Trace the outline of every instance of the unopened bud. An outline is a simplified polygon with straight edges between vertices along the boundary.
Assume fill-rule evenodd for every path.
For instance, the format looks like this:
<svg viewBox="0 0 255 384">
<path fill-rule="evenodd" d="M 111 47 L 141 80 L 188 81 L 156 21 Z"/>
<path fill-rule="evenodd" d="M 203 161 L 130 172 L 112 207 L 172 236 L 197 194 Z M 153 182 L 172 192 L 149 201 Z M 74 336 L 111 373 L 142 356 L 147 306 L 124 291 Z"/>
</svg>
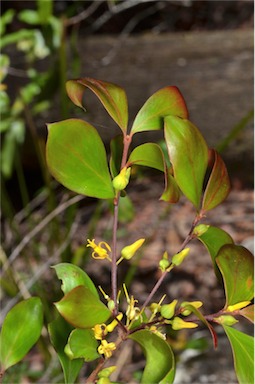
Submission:
<svg viewBox="0 0 255 384">
<path fill-rule="evenodd" d="M 229 305 L 227 308 L 228 313 L 229 312 L 233 312 L 233 311 L 241 309 L 249 305 L 250 303 L 250 301 L 244 301 L 233 305 Z"/>
<path fill-rule="evenodd" d="M 180 307 L 181 309 L 181 314 L 184 316 L 188 316 L 193 312 L 189 309 L 185 309 L 185 307 L 189 306 L 187 305 L 190 305 L 196 308 L 197 309 L 199 308 L 204 304 L 200 301 L 195 301 L 191 302 L 185 302 L 181 303 Z"/>
<path fill-rule="evenodd" d="M 173 300 L 172 302 L 168 304 L 162 305 L 160 312 L 163 318 L 164 317 L 166 319 L 170 319 L 174 316 L 176 304 L 177 304 L 177 300 Z"/>
<path fill-rule="evenodd" d="M 187 256 L 189 254 L 190 248 L 186 248 L 184 249 L 180 252 L 176 254 L 172 257 L 172 264 L 176 266 L 179 266 Z"/>
<path fill-rule="evenodd" d="M 146 239 L 139 239 L 132 244 L 123 248 L 121 252 L 121 257 L 128 260 L 132 258 L 136 252 L 143 244 L 145 240 Z"/>
<path fill-rule="evenodd" d="M 124 167 L 117 176 L 113 179 L 112 184 L 113 182 L 113 186 L 116 190 L 120 191 L 124 189 L 125 189 L 129 182 L 130 174 L 131 170 L 130 166 L 129 168 Z"/>
<path fill-rule="evenodd" d="M 164 252 L 164 253 L 161 260 L 159 262 L 159 270 L 160 268 L 162 272 L 165 272 L 170 265 L 170 263 L 168 259 L 168 256 L 167 252 Z"/>
<path fill-rule="evenodd" d="M 98 377 L 101 378 L 107 378 L 116 370 L 116 366 L 112 366 L 105 368 L 98 373 Z"/>
<path fill-rule="evenodd" d="M 172 329 L 177 330 L 193 328 L 195 328 L 199 325 L 198 324 L 191 322 L 187 322 L 178 317 L 175 317 L 172 322 Z"/>
<path fill-rule="evenodd" d="M 193 234 L 197 236 L 198 237 L 202 236 L 206 231 L 207 233 L 208 228 L 209 230 L 210 225 L 202 224 L 200 224 L 196 226 L 193 231 Z"/>
<path fill-rule="evenodd" d="M 107 305 L 109 309 L 109 310 L 113 312 L 115 308 L 115 305 L 114 300 L 110 299 L 107 304 Z"/>
<path fill-rule="evenodd" d="M 239 321 L 237 320 L 232 316 L 230 315 L 224 315 L 220 316 L 216 318 L 213 319 L 219 324 L 224 325 L 231 326 L 237 323 Z"/>
</svg>

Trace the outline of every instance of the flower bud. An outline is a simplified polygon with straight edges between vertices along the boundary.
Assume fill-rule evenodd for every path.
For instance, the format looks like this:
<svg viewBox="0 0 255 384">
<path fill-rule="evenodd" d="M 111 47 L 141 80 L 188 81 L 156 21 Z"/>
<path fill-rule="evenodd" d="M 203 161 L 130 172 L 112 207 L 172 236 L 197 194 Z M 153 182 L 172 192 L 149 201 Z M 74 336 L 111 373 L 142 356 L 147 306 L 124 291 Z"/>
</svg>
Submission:
<svg viewBox="0 0 255 384">
<path fill-rule="evenodd" d="M 176 266 L 179 266 L 187 256 L 189 254 L 190 248 L 186 248 L 184 249 L 180 252 L 176 254 L 172 257 L 172 264 Z"/>
<path fill-rule="evenodd" d="M 162 272 L 165 272 L 170 265 L 170 263 L 168 259 L 168 256 L 167 252 L 164 252 L 164 253 L 161 260 L 159 262 L 159 270 L 160 268 Z"/>
<path fill-rule="evenodd" d="M 187 322 L 178 317 L 175 317 L 172 322 L 172 329 L 175 330 L 179 330 L 189 328 L 195 328 L 199 325 L 198 324 L 191 322 Z"/>
<path fill-rule="evenodd" d="M 208 228 L 209 230 L 210 225 L 200 224 L 196 226 L 193 231 L 193 234 L 197 236 L 198 237 L 202 236 L 206 231 L 207 233 Z"/>
<path fill-rule="evenodd" d="M 164 317 L 166 319 L 170 319 L 174 316 L 176 304 L 177 304 L 177 300 L 173 300 L 171 303 L 167 304 L 161 306 L 160 312 L 163 318 Z"/>
<path fill-rule="evenodd" d="M 213 319 L 219 324 L 224 325 L 231 326 L 237 323 L 239 321 L 237 320 L 232 316 L 230 315 L 224 315 L 220 316 L 216 318 Z"/>
<path fill-rule="evenodd" d="M 116 366 L 110 366 L 106 368 L 105 368 L 98 373 L 98 377 L 101 378 L 107 378 L 116 370 Z"/>
<path fill-rule="evenodd" d="M 107 305 L 110 311 L 113 312 L 115 308 L 115 304 L 113 300 L 111 298 L 107 303 Z"/>
<path fill-rule="evenodd" d="M 233 311 L 241 309 L 249 305 L 250 303 L 250 301 L 244 301 L 233 305 L 230 305 L 228 306 L 226 311 L 230 312 L 234 312 Z"/>
<path fill-rule="evenodd" d="M 136 252 L 143 244 L 145 240 L 146 239 L 139 239 L 132 244 L 123 248 L 121 252 L 121 258 L 126 259 L 128 260 L 132 258 Z"/>
<path fill-rule="evenodd" d="M 200 301 L 194 301 L 192 302 L 185 302 L 181 303 L 180 307 L 181 309 L 181 314 L 184 316 L 188 316 L 193 312 L 189 309 L 186 309 L 184 308 L 188 305 L 190 305 L 196 308 L 197 309 L 199 308 L 204 304 Z"/>
<path fill-rule="evenodd" d="M 120 191 L 124 189 L 125 189 L 129 182 L 130 174 L 131 170 L 130 166 L 129 168 L 124 167 L 117 176 L 113 179 L 112 184 L 113 182 L 113 186 L 116 190 Z"/>
</svg>

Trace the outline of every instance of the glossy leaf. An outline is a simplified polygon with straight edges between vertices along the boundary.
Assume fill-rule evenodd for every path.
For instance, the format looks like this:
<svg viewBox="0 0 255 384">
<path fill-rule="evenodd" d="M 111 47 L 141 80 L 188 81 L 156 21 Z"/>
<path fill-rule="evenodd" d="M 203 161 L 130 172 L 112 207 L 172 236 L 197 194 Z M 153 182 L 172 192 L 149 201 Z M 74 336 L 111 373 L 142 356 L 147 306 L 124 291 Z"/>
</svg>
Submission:
<svg viewBox="0 0 255 384">
<path fill-rule="evenodd" d="M 64 293 L 65 294 L 66 294 L 76 287 L 82 285 L 86 287 L 91 290 L 92 293 L 99 298 L 99 295 L 97 290 L 93 282 L 87 274 L 82 269 L 75 265 L 70 263 L 60 263 L 56 265 L 51 268 L 54 268 L 58 277 L 62 282 L 61 288 Z"/>
<path fill-rule="evenodd" d="M 60 316 L 49 324 L 49 333 L 51 342 L 53 346 L 56 351 L 62 367 L 64 373 L 65 383 L 67 384 L 71 384 L 75 383 L 77 377 L 83 365 L 84 361 L 83 359 L 78 359 L 72 360 L 68 357 L 64 351 L 65 346 L 68 340 L 68 337 L 73 328 Z"/>
<path fill-rule="evenodd" d="M 181 194 L 181 192 L 174 178 L 170 172 L 169 168 L 166 172 L 165 177 L 165 189 L 163 193 L 160 198 L 160 200 L 173 204 L 178 202 L 180 198 Z"/>
<path fill-rule="evenodd" d="M 247 319 L 251 322 L 254 323 L 254 305 L 250 305 L 240 310 L 239 313 L 241 315 Z"/>
<path fill-rule="evenodd" d="M 231 244 L 227 244 L 220 249 L 216 258 L 216 262 L 220 270 L 223 277 L 226 296 L 226 303 L 225 307 L 226 309 L 229 305 L 233 305 L 245 301 L 249 301 L 253 298 L 254 290 L 254 278 L 253 274 L 254 268 L 254 260 L 253 256 L 247 249 L 242 246 Z"/>
<path fill-rule="evenodd" d="M 67 321 L 75 327 L 80 328 L 91 328 L 97 324 L 104 323 L 111 315 L 110 310 L 92 293 L 90 289 L 82 285 L 75 288 L 71 291 L 66 294 L 59 302 L 55 303 L 56 307 L 59 312 L 65 319 Z"/>
<path fill-rule="evenodd" d="M 242 384 L 254 383 L 254 339 L 253 337 L 243 333 L 234 328 L 227 326 L 223 326 L 223 327 L 230 342 L 232 350 L 234 361 L 235 370 L 239 383 Z"/>
<path fill-rule="evenodd" d="M 179 117 L 188 118 L 188 113 L 186 105 L 182 95 L 177 87 L 173 86 L 169 86 L 159 90 L 150 97 L 145 103 L 138 113 L 134 121 L 131 131 L 133 134 L 138 132 L 155 130 L 159 130 L 163 128 L 164 124 L 163 120 L 165 116 L 172 115 L 181 116 Z"/>
<path fill-rule="evenodd" d="M 123 151 L 123 135 L 119 135 L 117 136 L 111 140 L 110 145 L 111 156 L 110 157 L 110 166 L 111 174 L 113 178 L 119 174 L 121 167 L 121 163 Z"/>
<path fill-rule="evenodd" d="M 101 356 L 97 353 L 98 343 L 94 336 L 94 332 L 92 330 L 84 329 L 76 329 L 71 332 L 68 341 L 68 343 L 65 348 L 65 351 L 71 360 L 72 359 L 82 358 L 87 362 L 92 361 L 96 359 Z"/>
<path fill-rule="evenodd" d="M 151 167 L 163 172 L 165 172 L 165 167 L 164 156 L 160 146 L 155 143 L 146 143 L 138 146 L 132 151 L 128 160 L 129 163 L 139 165 Z"/>
<path fill-rule="evenodd" d="M 110 198 L 114 197 L 114 193 L 108 167 L 105 149 L 102 141 L 96 129 L 89 124 L 81 120 L 75 119 L 69 119 L 56 123 L 48 124 L 49 131 L 46 149 L 46 157 L 49 169 L 51 173 L 56 179 L 67 188 L 77 193 L 98 198 Z"/>
<path fill-rule="evenodd" d="M 211 150 L 214 158 L 214 164 L 204 194 L 202 206 L 202 211 L 208 211 L 214 208 L 226 199 L 230 191 L 230 182 L 227 170 L 224 162 L 220 156 L 215 150 Z"/>
<path fill-rule="evenodd" d="M 157 335 L 148 330 L 142 330 L 135 332 L 128 337 L 137 342 L 141 347 L 146 358 L 146 365 L 143 374 L 141 382 L 143 384 L 152 384 L 159 383 L 164 384 L 173 382 L 175 373 L 175 362 L 173 353 L 171 348 L 167 342 Z"/>
<path fill-rule="evenodd" d="M 174 116 L 167 116 L 165 119 L 165 138 L 171 163 L 173 167 L 174 177 L 178 185 L 184 194 L 194 205 L 198 210 L 199 208 L 204 178 L 208 163 L 208 150 L 206 142 L 197 128 L 190 121 Z"/>
<path fill-rule="evenodd" d="M 218 267 L 216 263 L 216 257 L 221 247 L 226 244 L 234 244 L 233 240 L 229 234 L 220 228 L 213 226 L 208 226 L 208 227 L 207 231 L 201 234 L 201 235 L 197 237 L 204 245 L 207 249 L 211 257 L 214 269 L 217 277 L 221 280 L 221 275 L 219 271 Z"/>
<path fill-rule="evenodd" d="M 37 341 L 40 336 L 43 324 L 43 309 L 41 301 L 39 298 L 34 297 L 22 301 L 14 306 L 7 314 L 3 324 L 0 336 L 0 360 L 2 365 L 5 370 L 22 360 L 23 358 Z"/>
<path fill-rule="evenodd" d="M 74 104 L 82 108 L 83 108 L 82 101 L 84 91 L 88 88 L 97 96 L 109 114 L 122 130 L 124 132 L 126 132 L 128 120 L 128 110 L 127 99 L 125 91 L 120 87 L 112 83 L 102 81 L 90 78 L 80 78 L 82 79 L 71 80 L 67 81 L 66 86 L 67 93 L 70 98 Z"/>
</svg>

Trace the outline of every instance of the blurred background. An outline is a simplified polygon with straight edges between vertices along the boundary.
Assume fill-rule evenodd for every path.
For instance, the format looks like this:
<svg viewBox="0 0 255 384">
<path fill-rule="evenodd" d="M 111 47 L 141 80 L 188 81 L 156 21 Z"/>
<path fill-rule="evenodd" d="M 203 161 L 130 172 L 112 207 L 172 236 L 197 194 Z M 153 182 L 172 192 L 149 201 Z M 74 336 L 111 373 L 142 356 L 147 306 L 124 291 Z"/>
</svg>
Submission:
<svg viewBox="0 0 255 384">
<path fill-rule="evenodd" d="M 47 322 L 53 317 L 52 302 L 59 298 L 59 284 L 49 266 L 61 261 L 68 261 L 87 268 L 101 283 L 100 276 L 90 265 L 85 242 L 87 237 L 110 237 L 109 215 L 110 207 L 105 203 L 74 195 L 57 184 L 49 175 L 45 162 L 46 123 L 73 117 L 83 118 L 93 124 L 101 134 L 108 149 L 112 137 L 120 132 L 90 91 L 85 93 L 86 114 L 72 104 L 65 94 L 65 83 L 68 78 L 90 77 L 116 83 L 126 90 L 129 102 L 130 124 L 141 106 L 152 93 L 168 85 L 176 85 L 182 92 L 190 113 L 190 120 L 198 126 L 210 146 L 218 149 L 227 164 L 233 188 L 233 192 L 227 204 L 211 218 L 216 223 L 224 218 L 223 225 L 241 243 L 251 246 L 253 230 L 252 206 L 253 202 L 253 39 L 254 1 L 199 1 L 191 0 L 165 1 L 119 0 L 97 1 L 67 1 L 40 0 L 36 1 L 1 1 L 0 55 L 1 157 L 1 251 L 3 316 L 21 298 L 39 295 L 45 303 Z M 151 174 L 155 184 L 138 174 L 131 193 L 132 197 L 121 218 L 120 237 L 123 242 L 138 225 L 150 239 L 151 248 L 147 250 L 145 261 L 129 277 L 132 281 L 141 272 L 145 284 L 136 288 L 143 296 L 148 279 L 155 274 L 149 269 L 157 264 L 152 258 L 152 249 L 160 252 L 166 238 L 178 244 L 190 224 L 189 206 L 183 204 L 180 209 L 172 211 L 173 217 L 179 224 L 172 227 L 162 219 L 154 206 L 156 198 L 160 196 L 162 188 L 157 175 Z M 47 337 L 43 337 L 31 357 L 12 371 L 9 382 L 62 382 L 55 358 L 48 349 Z M 190 267 L 187 285 L 181 275 L 175 277 L 184 287 L 180 294 L 195 296 L 197 268 Z M 214 310 L 220 300 L 216 282 L 199 281 L 207 287 L 202 292 L 206 300 L 215 288 L 215 296 L 211 298 L 208 310 Z M 138 141 L 161 140 L 161 132 L 138 136 Z M 208 382 L 234 382 L 234 375 L 220 381 L 217 377 Z M 142 200 L 146 194 L 146 207 L 137 194 L 142 191 Z M 203 382 L 195 373 L 194 383 Z M 151 227 L 143 230 L 142 220 Z M 141 206 L 136 212 L 132 201 Z M 129 382 L 136 379 L 127 375 Z M 46 365 L 52 367 L 44 373 Z M 186 382 L 182 376 L 180 383 Z M 99 220 L 101 214 L 105 219 Z"/>
</svg>

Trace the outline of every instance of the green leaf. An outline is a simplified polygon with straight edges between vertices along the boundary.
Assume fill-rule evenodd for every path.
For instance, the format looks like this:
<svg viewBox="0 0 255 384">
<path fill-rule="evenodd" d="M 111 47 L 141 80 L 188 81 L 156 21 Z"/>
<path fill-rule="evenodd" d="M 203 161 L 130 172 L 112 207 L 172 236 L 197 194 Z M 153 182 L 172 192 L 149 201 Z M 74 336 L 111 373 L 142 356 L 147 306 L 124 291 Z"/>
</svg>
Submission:
<svg viewBox="0 0 255 384">
<path fill-rule="evenodd" d="M 64 373 L 65 383 L 68 384 L 72 384 L 75 382 L 84 362 L 84 359 L 78 359 L 72 360 L 68 357 L 64 351 L 65 346 L 68 340 L 68 337 L 73 328 L 60 316 L 49 324 L 49 333 L 52 344 L 56 351 L 62 367 Z"/>
<path fill-rule="evenodd" d="M 199 236 L 197 237 L 204 245 L 207 249 L 211 257 L 216 276 L 222 281 L 220 272 L 215 260 L 218 253 L 221 247 L 226 244 L 234 244 L 233 240 L 229 234 L 220 228 L 213 226 L 208 226 L 208 227 L 207 231 L 203 233 Z"/>
<path fill-rule="evenodd" d="M 111 140 L 110 145 L 111 156 L 110 157 L 110 166 L 111 174 L 113 178 L 117 176 L 120 173 L 122 156 L 123 152 L 123 135 L 118 135 Z"/>
<path fill-rule="evenodd" d="M 160 200 L 173 204 L 178 202 L 180 198 L 181 194 L 181 192 L 173 176 L 172 175 L 170 170 L 169 169 L 166 171 L 165 178 L 165 189 L 163 193 L 160 198 Z"/>
<path fill-rule="evenodd" d="M 176 115 L 184 118 L 188 118 L 188 113 L 186 105 L 182 95 L 177 87 L 173 86 L 169 86 L 159 90 L 150 97 L 145 103 L 138 113 L 134 121 L 131 131 L 132 134 L 139 132 L 145 131 L 158 130 L 162 129 L 164 124 L 163 121 L 164 117 L 171 115 Z"/>
<path fill-rule="evenodd" d="M 87 362 L 92 361 L 96 359 L 101 356 L 97 353 L 98 343 L 94 336 L 94 332 L 92 330 L 82 329 L 76 329 L 71 332 L 68 340 L 68 344 L 66 346 L 65 351 L 71 360 L 72 359 L 82 358 Z"/>
<path fill-rule="evenodd" d="M 254 305 L 250 305 L 244 308 L 239 311 L 239 314 L 249 320 L 250 322 L 254 323 Z"/>
<path fill-rule="evenodd" d="M 158 170 L 164 172 L 166 167 L 165 165 L 164 156 L 160 146 L 155 143 L 146 143 L 138 146 L 132 151 L 128 160 L 129 163 L 139 165 L 146 166 L 157 169 Z"/>
<path fill-rule="evenodd" d="M 0 338 L 0 360 L 4 369 L 6 369 L 19 362 L 28 352 L 37 341 L 40 336 L 43 324 L 43 309 L 41 301 L 39 298 L 33 297 L 16 304 L 8 313 L 3 323 Z"/>
<path fill-rule="evenodd" d="M 110 310 L 92 293 L 90 289 L 82 285 L 75 288 L 71 291 L 66 294 L 59 302 L 55 303 L 56 308 L 59 312 L 65 319 L 67 321 L 75 327 L 80 328 L 91 328 L 97 324 L 104 323 L 111 315 Z"/>
<path fill-rule="evenodd" d="M 98 198 L 114 198 L 114 193 L 108 167 L 105 149 L 101 139 L 95 128 L 89 124 L 81 120 L 75 119 L 69 119 L 56 123 L 48 124 L 49 131 L 46 149 L 46 158 L 50 172 L 56 179 L 67 188 L 77 193 Z"/>
<path fill-rule="evenodd" d="M 141 384 L 153 384 L 158 383 L 165 384 L 169 384 L 173 382 L 175 373 L 175 363 L 174 356 L 172 350 L 167 342 L 157 335 L 148 330 L 140 330 L 130 335 L 129 338 L 137 342 L 141 347 L 146 358 L 146 365 L 142 377 Z"/>
<path fill-rule="evenodd" d="M 165 119 L 165 138 L 171 163 L 173 167 L 174 177 L 178 185 L 184 194 L 194 205 L 199 210 L 204 178 L 206 172 L 208 161 L 208 150 L 206 142 L 197 128 L 190 121 L 174 116 L 167 116 Z"/>
<path fill-rule="evenodd" d="M 254 338 L 237 330 L 234 328 L 227 326 L 223 326 L 224 329 L 230 342 L 233 354 L 235 370 L 239 383 L 242 384 L 254 383 Z"/>
<path fill-rule="evenodd" d="M 220 249 L 216 258 L 216 262 L 220 270 L 223 277 L 226 296 L 226 303 L 225 307 L 226 309 L 229 305 L 233 305 L 245 301 L 249 301 L 253 298 L 254 290 L 254 278 L 253 274 L 254 268 L 254 260 L 253 256 L 247 249 L 242 246 L 231 244 L 227 244 Z"/>
<path fill-rule="evenodd" d="M 19 20 L 23 22 L 31 25 L 35 25 L 40 24 L 40 18 L 37 11 L 29 9 L 27 9 L 22 11 L 21 11 L 18 16 Z"/>
<path fill-rule="evenodd" d="M 67 93 L 70 98 L 74 104 L 82 108 L 83 108 L 82 101 L 84 91 L 88 88 L 97 96 L 109 114 L 122 130 L 125 133 L 127 129 L 128 117 L 128 110 L 127 99 L 125 91 L 120 87 L 112 83 L 102 81 L 90 78 L 83 78 L 81 79 L 71 80 L 67 81 L 66 86 Z"/>
<path fill-rule="evenodd" d="M 61 263 L 54 266 L 52 267 L 54 268 L 59 279 L 63 280 L 62 281 L 62 283 L 61 288 L 65 295 L 66 294 L 76 287 L 82 285 L 86 287 L 91 290 L 91 291 L 95 296 L 99 298 L 99 295 L 97 290 L 93 282 L 90 278 L 82 269 L 77 266 L 73 264 L 67 263 Z"/>
<path fill-rule="evenodd" d="M 214 163 L 209 180 L 207 184 L 203 199 L 202 208 L 203 211 L 208 211 L 214 208 L 222 202 L 228 195 L 230 191 L 230 182 L 227 170 L 224 162 L 220 156 L 215 150 L 210 150 L 214 158 Z"/>
</svg>

